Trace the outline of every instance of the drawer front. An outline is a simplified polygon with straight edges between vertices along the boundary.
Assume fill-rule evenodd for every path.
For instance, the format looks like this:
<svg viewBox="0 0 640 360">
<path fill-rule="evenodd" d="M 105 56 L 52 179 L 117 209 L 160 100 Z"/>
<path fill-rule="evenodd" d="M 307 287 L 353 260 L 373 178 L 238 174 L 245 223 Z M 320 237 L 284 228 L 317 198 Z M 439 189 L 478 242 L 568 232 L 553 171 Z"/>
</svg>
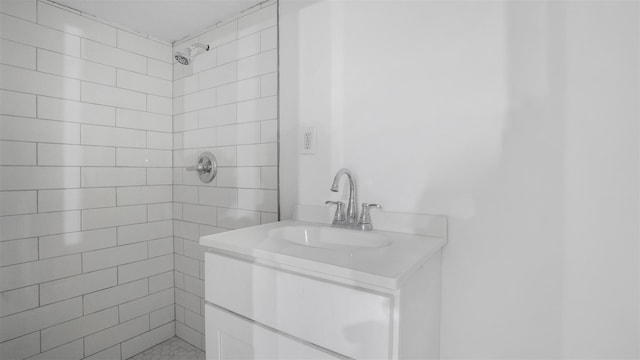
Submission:
<svg viewBox="0 0 640 360">
<path fill-rule="evenodd" d="M 277 359 L 277 333 L 273 332 L 225 311 L 206 303 L 205 308 L 206 353 L 206 360 L 219 360 L 242 359 L 250 360 L 267 359 Z"/>
<path fill-rule="evenodd" d="M 286 337 L 270 329 L 264 327 L 256 323 L 216 307 L 210 304 L 205 304 L 206 328 L 206 356 L 207 360 L 253 359 L 260 360 L 268 359 L 289 360 L 336 360 L 341 359 L 329 353 Z"/>
<path fill-rule="evenodd" d="M 382 359 L 389 358 L 390 348 L 392 301 L 390 297 L 364 291 L 282 271 L 241 260 L 207 252 L 205 258 L 206 279 L 205 296 L 207 301 L 283 332 L 349 357 L 361 359 Z"/>
</svg>

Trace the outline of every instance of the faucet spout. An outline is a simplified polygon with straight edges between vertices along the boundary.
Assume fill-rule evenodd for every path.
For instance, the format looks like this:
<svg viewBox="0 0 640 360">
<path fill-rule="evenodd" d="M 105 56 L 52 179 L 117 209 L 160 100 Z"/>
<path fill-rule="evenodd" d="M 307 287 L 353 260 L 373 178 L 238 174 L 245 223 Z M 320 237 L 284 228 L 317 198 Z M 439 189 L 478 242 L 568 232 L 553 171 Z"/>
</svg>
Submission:
<svg viewBox="0 0 640 360">
<path fill-rule="evenodd" d="M 342 175 L 346 175 L 349 182 L 349 194 L 347 207 L 346 222 L 350 224 L 354 224 L 357 223 L 358 216 L 357 215 L 357 187 L 355 179 L 352 173 L 346 168 L 343 168 L 338 171 L 334 177 L 330 190 L 334 192 L 339 192 L 339 181 Z"/>
</svg>

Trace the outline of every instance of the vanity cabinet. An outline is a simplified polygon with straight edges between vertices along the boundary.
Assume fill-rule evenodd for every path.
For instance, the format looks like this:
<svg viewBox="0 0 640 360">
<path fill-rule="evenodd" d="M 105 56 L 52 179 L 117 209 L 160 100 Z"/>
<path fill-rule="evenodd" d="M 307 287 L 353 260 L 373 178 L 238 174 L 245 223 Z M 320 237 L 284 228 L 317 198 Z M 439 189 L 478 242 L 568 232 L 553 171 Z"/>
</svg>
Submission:
<svg viewBox="0 0 640 360">
<path fill-rule="evenodd" d="M 390 289 L 347 278 L 330 275 L 316 271 L 260 261 L 254 258 L 221 251 L 211 250 L 205 254 L 206 287 L 205 291 L 206 359 L 333 359 L 345 358 L 366 359 L 437 359 L 439 354 L 440 252 L 433 254 L 395 288 Z"/>
<path fill-rule="evenodd" d="M 364 231 L 336 228 L 304 214 L 316 211 L 298 212 L 297 220 L 287 220 L 205 236 L 200 239 L 200 244 L 208 247 L 205 257 L 205 317 L 206 355 L 209 360 L 246 359 L 391 359 L 437 359 L 439 354 L 441 251 L 446 242 L 446 218 L 435 216 L 380 213 L 376 220 L 378 230 Z"/>
</svg>

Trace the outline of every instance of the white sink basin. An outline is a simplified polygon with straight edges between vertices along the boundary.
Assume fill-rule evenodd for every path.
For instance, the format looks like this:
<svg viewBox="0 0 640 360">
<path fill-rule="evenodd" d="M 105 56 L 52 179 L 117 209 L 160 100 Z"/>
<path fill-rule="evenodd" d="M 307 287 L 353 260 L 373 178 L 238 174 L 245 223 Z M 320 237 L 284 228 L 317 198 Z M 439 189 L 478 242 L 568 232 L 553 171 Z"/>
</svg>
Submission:
<svg viewBox="0 0 640 360">
<path fill-rule="evenodd" d="M 282 240 L 299 245 L 317 248 L 335 249 L 344 248 L 379 248 L 389 246 L 391 241 L 379 233 L 365 232 L 354 230 L 307 225 L 290 225 L 269 230 L 267 234 L 268 238 L 275 240 Z"/>
<path fill-rule="evenodd" d="M 419 235 L 375 230 L 366 232 L 334 227 L 328 224 L 288 220 L 209 235 L 201 238 L 200 244 L 210 247 L 210 251 L 233 256 L 247 257 L 258 263 L 299 272 L 301 270 L 332 281 L 360 282 L 390 289 L 397 289 L 405 278 L 419 267 L 419 265 L 438 252 L 445 243 L 444 239 Z"/>
</svg>

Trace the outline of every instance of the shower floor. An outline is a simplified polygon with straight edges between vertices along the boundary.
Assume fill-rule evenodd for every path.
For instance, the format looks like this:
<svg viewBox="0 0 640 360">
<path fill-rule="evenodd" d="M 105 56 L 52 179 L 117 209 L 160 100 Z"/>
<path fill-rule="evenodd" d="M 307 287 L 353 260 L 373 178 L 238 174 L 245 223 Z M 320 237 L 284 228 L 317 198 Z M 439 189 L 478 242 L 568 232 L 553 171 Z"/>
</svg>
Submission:
<svg viewBox="0 0 640 360">
<path fill-rule="evenodd" d="M 130 360 L 205 360 L 205 353 L 201 350 L 176 337 L 174 337 L 128 359 Z"/>
</svg>

